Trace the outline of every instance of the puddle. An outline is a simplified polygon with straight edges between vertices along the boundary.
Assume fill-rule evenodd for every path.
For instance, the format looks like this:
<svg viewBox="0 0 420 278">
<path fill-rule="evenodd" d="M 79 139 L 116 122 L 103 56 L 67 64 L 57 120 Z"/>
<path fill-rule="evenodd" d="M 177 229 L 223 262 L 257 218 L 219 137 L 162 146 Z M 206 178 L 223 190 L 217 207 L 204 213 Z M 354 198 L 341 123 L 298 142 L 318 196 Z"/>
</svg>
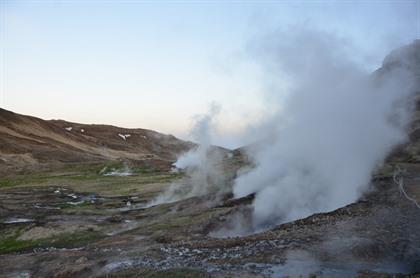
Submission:
<svg viewBox="0 0 420 278">
<path fill-rule="evenodd" d="M 1 223 L 6 224 L 23 223 L 33 222 L 35 221 L 34 219 L 22 218 L 10 218 L 6 220 Z"/>
<path fill-rule="evenodd" d="M 79 201 L 75 202 L 67 202 L 67 204 L 74 205 L 75 206 L 80 205 L 85 203 L 85 201 Z"/>
<path fill-rule="evenodd" d="M 68 204 L 75 205 L 79 205 L 85 203 L 90 203 L 94 204 L 98 199 L 95 194 L 83 195 L 81 195 L 79 196 L 73 193 L 69 194 L 66 194 L 67 196 L 72 198 L 75 201 L 70 201 L 66 203 Z M 101 199 L 103 199 L 102 197 Z"/>
<path fill-rule="evenodd" d="M 29 271 L 21 271 L 23 272 L 18 272 L 12 273 L 8 276 L 6 277 L 11 278 L 30 278 L 31 276 Z"/>
<path fill-rule="evenodd" d="M 133 210 L 142 209 L 144 208 L 144 204 L 142 203 L 138 203 L 140 204 L 134 204 L 128 205 L 124 207 L 117 208 L 116 210 L 119 211 L 128 211 Z"/>
<path fill-rule="evenodd" d="M 34 208 L 41 209 L 57 210 L 58 210 L 62 209 L 60 207 L 44 206 L 43 206 L 39 204 L 35 204 L 34 207 Z"/>
</svg>

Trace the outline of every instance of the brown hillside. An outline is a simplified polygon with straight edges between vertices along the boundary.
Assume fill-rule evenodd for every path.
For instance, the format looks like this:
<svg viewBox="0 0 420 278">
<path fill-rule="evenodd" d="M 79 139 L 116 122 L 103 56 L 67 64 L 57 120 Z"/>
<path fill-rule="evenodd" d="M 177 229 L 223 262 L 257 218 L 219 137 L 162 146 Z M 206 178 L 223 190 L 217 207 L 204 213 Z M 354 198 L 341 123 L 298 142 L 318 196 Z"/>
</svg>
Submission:
<svg viewBox="0 0 420 278">
<path fill-rule="evenodd" d="M 16 168 L 35 167 L 43 165 L 50 165 L 75 162 L 91 162 L 111 160 L 126 160 L 136 162 L 147 162 L 167 166 L 175 160 L 177 155 L 193 147 L 192 143 L 180 140 L 171 135 L 167 135 L 144 129 L 129 129 L 106 125 L 89 125 L 56 120 L 47 121 L 34 117 L 17 114 L 0 108 L 0 162 L 1 172 Z"/>
</svg>

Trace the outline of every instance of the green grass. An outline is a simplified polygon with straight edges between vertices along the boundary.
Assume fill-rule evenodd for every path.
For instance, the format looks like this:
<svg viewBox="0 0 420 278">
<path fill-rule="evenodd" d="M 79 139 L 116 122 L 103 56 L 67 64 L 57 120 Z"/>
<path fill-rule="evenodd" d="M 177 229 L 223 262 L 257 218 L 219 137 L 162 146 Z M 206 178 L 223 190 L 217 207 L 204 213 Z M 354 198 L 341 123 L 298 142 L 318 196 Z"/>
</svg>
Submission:
<svg viewBox="0 0 420 278">
<path fill-rule="evenodd" d="M 59 208 L 63 209 L 74 208 L 78 208 L 82 207 L 85 208 L 91 206 L 95 206 L 89 201 L 82 201 L 79 203 L 74 204 L 70 203 L 64 203 L 59 205 Z"/>
<path fill-rule="evenodd" d="M 17 239 L 24 230 L 29 228 L 33 226 L 31 225 L 26 225 L 22 227 L 13 227 L 6 229 L 1 230 L 0 243 L 0 254 L 4 254 L 14 252 L 30 249 L 35 247 L 39 243 L 38 242 L 30 240 L 19 240 Z"/>
<path fill-rule="evenodd" d="M 13 180 L 9 179 L 7 179 L 3 178 L 5 179 L 0 179 L 0 188 L 5 187 L 10 187 L 14 185 Z"/>
<path fill-rule="evenodd" d="M 73 233 L 64 233 L 53 237 L 47 238 L 41 241 L 40 245 L 43 247 L 70 248 L 73 248 L 83 246 L 89 243 L 102 238 L 105 237 L 102 233 L 93 230 L 84 231 Z"/>
<path fill-rule="evenodd" d="M 19 236 L 26 230 L 30 229 L 34 225 L 28 225 L 26 226 L 17 228 L 10 230 L 5 229 L 1 231 L 0 242 L 0 255 L 10 253 L 30 250 L 36 248 L 56 247 L 57 248 L 73 248 L 86 245 L 88 243 L 106 237 L 98 231 L 92 230 L 83 231 L 72 233 L 64 233 L 54 236 L 42 239 L 32 240 L 18 240 Z"/>
<path fill-rule="evenodd" d="M 29 175 L 20 175 L 12 177 L 8 177 L 0 178 L 0 187 L 10 187 L 31 183 L 40 183 L 48 179 L 49 177 L 38 174 L 33 174 Z"/>
<path fill-rule="evenodd" d="M 17 240 L 16 237 L 11 237 L 1 240 L 0 241 L 0 254 L 3 254 L 31 249 L 37 246 L 39 242 L 35 241 L 28 240 L 20 241 L 22 240 Z"/>
<path fill-rule="evenodd" d="M 83 246 L 90 242 L 97 240 L 104 237 L 102 234 L 96 231 L 85 231 L 72 234 L 65 233 L 60 235 L 44 239 L 34 240 L 18 240 L 18 235 L 1 239 L 0 240 L 0 254 L 4 254 L 21 251 L 25 251 L 30 250 L 36 248 L 44 248 L 48 247 L 63 248 L 73 248 Z"/>
<path fill-rule="evenodd" d="M 114 183 L 123 184 L 132 182 L 138 184 L 161 183 L 166 183 L 178 178 L 182 177 L 183 173 L 174 173 L 164 172 L 151 168 L 144 168 L 134 167 L 129 170 L 135 175 L 131 176 L 104 176 L 104 173 L 116 170 L 122 170 L 126 166 L 121 162 L 107 162 L 109 163 L 68 165 L 60 169 L 50 170 L 46 170 L 38 172 L 28 172 L 0 178 L 0 188 L 5 188 L 21 186 L 38 186 L 46 185 L 50 186 L 54 184 L 68 182 L 77 185 L 80 183 L 93 182 L 100 182 L 104 184 L 109 184 Z M 104 171 L 102 170 L 106 168 L 109 170 Z"/>
</svg>

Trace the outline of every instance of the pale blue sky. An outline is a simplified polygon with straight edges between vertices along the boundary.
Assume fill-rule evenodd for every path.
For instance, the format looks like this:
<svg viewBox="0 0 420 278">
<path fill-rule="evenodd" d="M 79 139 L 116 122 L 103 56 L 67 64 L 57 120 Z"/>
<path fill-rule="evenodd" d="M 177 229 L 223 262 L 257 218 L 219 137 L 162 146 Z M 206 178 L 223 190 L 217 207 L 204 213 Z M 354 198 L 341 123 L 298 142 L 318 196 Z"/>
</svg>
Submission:
<svg viewBox="0 0 420 278">
<path fill-rule="evenodd" d="M 220 118 L 221 129 L 235 131 L 262 116 L 266 110 L 265 101 L 261 96 L 264 89 L 262 73 L 246 53 L 247 46 L 259 34 L 294 24 L 306 24 L 334 33 L 352 42 L 359 51 L 354 57 L 371 70 L 376 68 L 385 54 L 395 47 L 409 42 L 420 36 L 420 3 L 415 1 L 169 1 L 12 1 L 0 0 L 0 15 L 1 79 L 0 106 L 19 113 L 28 114 L 48 119 L 57 118 L 86 123 L 104 123 L 127 127 L 142 127 L 182 136 L 187 132 L 193 115 L 203 112 L 211 101 L 220 103 L 223 109 Z"/>
</svg>

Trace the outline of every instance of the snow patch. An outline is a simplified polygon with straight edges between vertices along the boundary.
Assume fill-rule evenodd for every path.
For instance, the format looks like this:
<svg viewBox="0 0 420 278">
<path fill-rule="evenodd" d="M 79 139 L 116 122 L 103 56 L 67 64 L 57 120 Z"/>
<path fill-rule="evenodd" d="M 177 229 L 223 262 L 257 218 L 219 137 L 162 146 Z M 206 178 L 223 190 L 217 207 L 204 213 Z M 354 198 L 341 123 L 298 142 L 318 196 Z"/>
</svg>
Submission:
<svg viewBox="0 0 420 278">
<path fill-rule="evenodd" d="M 122 138 L 124 140 L 125 140 L 130 137 L 131 137 L 131 134 L 123 134 L 119 133 L 118 136 Z"/>
<path fill-rule="evenodd" d="M 70 132 L 73 128 L 71 127 L 65 127 L 66 130 Z"/>
</svg>

